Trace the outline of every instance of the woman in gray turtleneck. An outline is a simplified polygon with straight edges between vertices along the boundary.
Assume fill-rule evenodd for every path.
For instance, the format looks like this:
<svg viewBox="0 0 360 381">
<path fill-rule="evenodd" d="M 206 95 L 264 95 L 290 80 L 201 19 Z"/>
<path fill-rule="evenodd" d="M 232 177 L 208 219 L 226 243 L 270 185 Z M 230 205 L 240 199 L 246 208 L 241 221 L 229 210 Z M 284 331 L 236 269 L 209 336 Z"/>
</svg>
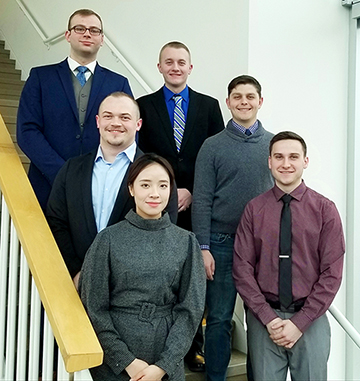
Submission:
<svg viewBox="0 0 360 381">
<path fill-rule="evenodd" d="M 155 154 L 146 154 L 136 160 L 130 169 L 128 180 L 129 191 L 134 198 L 137 212 L 129 211 L 125 220 L 105 229 L 99 233 L 87 253 L 82 269 L 79 289 L 81 297 L 104 351 L 104 360 L 101 366 L 91 369 L 93 380 L 160 380 L 164 377 L 170 380 L 179 381 L 185 379 L 184 372 L 183 359 L 189 348 L 202 316 L 204 308 L 206 281 L 202 255 L 194 234 L 172 224 L 167 213 L 162 213 L 168 202 L 174 180 L 172 168 L 166 160 Z"/>
</svg>

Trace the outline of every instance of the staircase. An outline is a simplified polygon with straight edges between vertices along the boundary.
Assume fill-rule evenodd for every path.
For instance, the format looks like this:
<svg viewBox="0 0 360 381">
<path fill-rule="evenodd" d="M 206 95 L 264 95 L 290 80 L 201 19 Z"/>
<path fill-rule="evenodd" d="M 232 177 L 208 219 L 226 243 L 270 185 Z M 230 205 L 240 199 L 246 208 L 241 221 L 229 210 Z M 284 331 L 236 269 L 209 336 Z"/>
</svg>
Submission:
<svg viewBox="0 0 360 381">
<path fill-rule="evenodd" d="M 22 152 L 16 143 L 16 119 L 19 100 L 24 83 L 21 79 L 21 71 L 16 69 L 15 68 L 15 61 L 10 58 L 10 52 L 6 50 L 4 41 L 0 41 L 0 112 L 9 131 L 13 141 L 15 144 L 22 162 L 26 169 L 28 168 L 29 160 Z"/>
</svg>

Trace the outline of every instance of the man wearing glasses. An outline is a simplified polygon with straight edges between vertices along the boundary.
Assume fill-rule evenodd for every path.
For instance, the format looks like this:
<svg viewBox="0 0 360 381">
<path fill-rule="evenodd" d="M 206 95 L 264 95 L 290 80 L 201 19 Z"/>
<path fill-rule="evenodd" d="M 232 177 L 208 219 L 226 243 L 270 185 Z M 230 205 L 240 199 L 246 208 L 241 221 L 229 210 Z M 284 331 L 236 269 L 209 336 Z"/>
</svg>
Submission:
<svg viewBox="0 0 360 381">
<path fill-rule="evenodd" d="M 107 69 L 102 67 L 96 62 L 97 54 L 104 40 L 102 20 L 99 15 L 88 9 L 81 9 L 76 11 L 70 16 L 65 37 L 70 45 L 70 53 L 68 58 L 57 64 L 33 68 L 23 90 L 20 101 L 17 120 L 17 140 L 20 147 L 31 161 L 29 172 L 29 178 L 41 206 L 45 210 L 52 185 L 57 173 L 67 159 L 92 151 L 98 146 L 98 134 L 95 117 L 101 101 L 109 94 L 118 91 L 132 95 L 128 80 L 124 77 Z"/>
</svg>

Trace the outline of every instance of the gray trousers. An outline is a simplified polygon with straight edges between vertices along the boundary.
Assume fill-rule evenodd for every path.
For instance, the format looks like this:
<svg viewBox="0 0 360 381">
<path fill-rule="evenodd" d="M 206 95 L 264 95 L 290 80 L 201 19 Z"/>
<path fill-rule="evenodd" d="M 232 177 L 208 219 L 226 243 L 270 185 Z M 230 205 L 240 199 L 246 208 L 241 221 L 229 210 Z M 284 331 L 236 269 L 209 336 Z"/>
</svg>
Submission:
<svg viewBox="0 0 360 381">
<path fill-rule="evenodd" d="M 289 368 L 292 381 L 318 381 L 327 380 L 327 363 L 330 351 L 330 326 L 326 314 L 317 319 L 305 332 L 295 345 L 290 350 L 275 344 L 269 337 L 268 331 L 264 325 L 254 317 L 248 309 L 247 314 L 247 320 L 248 330 L 247 332 L 248 344 L 254 377 L 255 381 L 269 381 L 273 380 L 280 381 L 285 381 Z M 274 310 L 281 319 L 289 319 L 294 313 L 285 313 L 278 310 Z"/>
</svg>

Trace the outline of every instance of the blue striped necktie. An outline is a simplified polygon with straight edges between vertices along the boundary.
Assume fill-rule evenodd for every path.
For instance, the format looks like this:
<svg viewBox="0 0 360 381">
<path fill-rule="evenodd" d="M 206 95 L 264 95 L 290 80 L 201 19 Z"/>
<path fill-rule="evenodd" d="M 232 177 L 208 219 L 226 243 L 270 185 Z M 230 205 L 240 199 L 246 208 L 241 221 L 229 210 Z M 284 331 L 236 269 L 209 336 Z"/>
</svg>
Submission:
<svg viewBox="0 0 360 381">
<path fill-rule="evenodd" d="M 181 106 L 182 106 L 182 101 L 183 99 L 181 95 L 174 95 L 173 98 L 175 103 L 174 116 L 174 122 L 173 129 L 175 142 L 177 149 L 179 153 L 182 141 L 185 128 L 185 115 L 183 110 Z"/>
<path fill-rule="evenodd" d="M 78 72 L 76 76 L 79 81 L 81 86 L 83 87 L 84 86 L 86 82 L 86 78 L 84 73 L 89 69 L 85 66 L 80 66 L 78 67 L 77 68 Z"/>
</svg>

